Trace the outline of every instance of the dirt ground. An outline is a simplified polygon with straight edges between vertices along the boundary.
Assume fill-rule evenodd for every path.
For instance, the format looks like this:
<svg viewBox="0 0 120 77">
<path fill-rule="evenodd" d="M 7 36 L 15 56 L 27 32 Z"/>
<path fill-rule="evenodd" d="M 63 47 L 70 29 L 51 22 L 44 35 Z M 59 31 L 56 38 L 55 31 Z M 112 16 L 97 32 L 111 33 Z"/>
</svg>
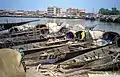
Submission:
<svg viewBox="0 0 120 77">
<path fill-rule="evenodd" d="M 45 71 L 42 71 L 46 69 L 41 69 L 37 70 L 37 67 L 29 67 L 29 69 L 27 69 L 26 76 L 27 77 L 120 77 L 120 73 L 119 72 L 117 73 L 109 72 L 105 71 L 107 72 L 100 71 L 102 72 L 93 72 L 91 73 L 90 71 L 88 75 L 86 72 L 85 72 L 84 71 L 85 70 L 82 70 L 74 71 L 70 73 L 66 73 L 66 74 L 55 71 L 52 70 L 55 68 L 49 69 L 49 72 L 48 71 L 46 75 L 45 76 Z M 49 65 L 47 68 L 51 68 Z M 84 72 L 84 73 L 82 73 L 83 71 Z M 49 73 L 49 75 L 47 74 Z"/>
<path fill-rule="evenodd" d="M 37 70 L 37 68 L 35 67 L 29 67 L 29 69 L 27 69 L 26 76 L 27 77 L 88 77 L 88 74 L 82 73 L 84 74 L 79 74 L 79 72 L 78 71 L 74 72 L 74 75 L 73 72 L 69 74 L 68 72 L 67 74 L 56 72 L 57 71 L 54 72 L 51 70 L 48 71 L 50 72 L 47 72 L 46 76 L 45 73 L 44 74 L 42 69 L 41 69 Z M 41 70 L 42 70 L 42 74 L 41 71 Z M 49 76 L 48 74 L 49 73 Z"/>
<path fill-rule="evenodd" d="M 36 67 L 32 67 L 28 69 L 27 69 L 26 73 L 26 77 L 46 77 L 43 75 L 39 73 L 41 72 L 39 72 L 34 68 Z"/>
</svg>

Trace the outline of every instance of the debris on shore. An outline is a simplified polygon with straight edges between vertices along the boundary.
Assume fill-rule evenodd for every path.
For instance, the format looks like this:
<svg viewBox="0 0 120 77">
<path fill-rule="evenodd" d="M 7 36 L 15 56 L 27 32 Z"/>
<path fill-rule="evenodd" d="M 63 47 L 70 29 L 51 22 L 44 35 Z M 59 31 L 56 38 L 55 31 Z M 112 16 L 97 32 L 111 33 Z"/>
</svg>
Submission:
<svg viewBox="0 0 120 77">
<path fill-rule="evenodd" d="M 120 53 L 119 49 L 120 45 L 120 34 L 113 32 L 96 31 L 83 26 L 79 24 L 74 26 L 74 28 L 64 23 L 60 23 L 60 25 L 59 25 L 55 23 L 49 23 L 45 24 L 40 24 L 35 27 L 36 28 L 16 32 L 10 33 L 9 36 L 4 34 L 1 35 L 0 40 L 0 53 L 6 52 L 10 53 L 12 51 L 17 53 L 21 56 L 19 61 L 24 67 L 24 75 L 26 70 L 26 77 L 95 77 L 89 72 L 94 71 L 102 71 L 119 70 L 120 64 Z M 7 63 L 7 60 L 11 60 L 10 62 L 14 61 L 13 62 L 13 65 L 17 63 L 14 63 L 14 62 L 18 62 L 15 60 L 19 58 L 16 55 L 13 59 L 13 56 L 10 56 L 10 59 L 4 56 L 8 53 L 1 55 L 0 61 L 4 63 L 3 59 L 6 59 L 6 66 L 7 67 L 3 69 L 9 69 L 7 72 L 9 73 L 10 69 L 8 68 L 9 65 L 12 69 L 12 65 L 9 63 Z M 4 50 L 4 48 L 9 48 L 8 50 Z M 2 67 L 0 65 L 0 67 L 2 71 Z M 18 69 L 15 66 L 16 70 Z M 22 76 L 18 76 L 16 77 L 20 77 Z M 4 65 L 5 65 L 5 64 L 1 64 Z"/>
</svg>

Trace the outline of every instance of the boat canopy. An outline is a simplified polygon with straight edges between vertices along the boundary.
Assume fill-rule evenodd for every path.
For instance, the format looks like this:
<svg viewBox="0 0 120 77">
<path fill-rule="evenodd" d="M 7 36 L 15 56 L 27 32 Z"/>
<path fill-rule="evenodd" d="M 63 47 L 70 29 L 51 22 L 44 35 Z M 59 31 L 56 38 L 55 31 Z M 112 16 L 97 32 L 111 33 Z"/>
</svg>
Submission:
<svg viewBox="0 0 120 77">
<path fill-rule="evenodd" d="M 66 33 L 66 38 L 69 39 L 74 39 L 76 37 L 75 33 L 76 32 L 72 30 Z"/>
<path fill-rule="evenodd" d="M 81 40 L 85 39 L 85 32 L 83 31 L 79 31 L 75 33 L 77 39 Z"/>
<path fill-rule="evenodd" d="M 48 34 L 49 32 L 49 30 L 47 26 L 45 25 L 47 24 L 38 24 L 35 28 L 38 30 L 40 30 L 41 34 Z"/>
<path fill-rule="evenodd" d="M 38 25 L 34 28 L 39 28 L 48 27 L 44 24 L 36 24 Z"/>
<path fill-rule="evenodd" d="M 118 37 L 116 41 L 117 46 L 120 47 L 120 37 Z"/>
<path fill-rule="evenodd" d="M 114 32 L 105 32 L 103 35 L 103 39 L 106 40 L 110 41 L 115 42 L 118 37 L 120 37 L 120 35 L 118 33 Z"/>
</svg>

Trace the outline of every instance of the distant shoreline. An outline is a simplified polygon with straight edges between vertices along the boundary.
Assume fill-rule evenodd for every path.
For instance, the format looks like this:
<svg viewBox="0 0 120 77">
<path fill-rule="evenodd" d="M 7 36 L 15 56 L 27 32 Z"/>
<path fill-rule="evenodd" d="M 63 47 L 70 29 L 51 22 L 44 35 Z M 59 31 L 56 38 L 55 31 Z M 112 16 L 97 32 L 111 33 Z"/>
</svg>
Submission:
<svg viewBox="0 0 120 77">
<path fill-rule="evenodd" d="M 35 16 L 0 16 L 1 17 L 11 17 L 22 18 L 41 18 L 43 17 Z"/>
<path fill-rule="evenodd" d="M 112 23 L 119 23 L 120 25 L 120 18 L 118 16 L 118 19 L 114 20 L 111 18 L 101 18 L 97 19 L 93 18 L 86 18 L 82 17 L 84 18 L 80 17 L 76 17 L 78 18 L 72 17 L 57 17 L 45 16 L 41 17 L 43 16 L 39 17 L 41 16 L 0 16 L 1 17 L 10 17 L 23 18 L 48 18 L 61 19 L 81 19 L 94 21 L 98 21 Z"/>
<path fill-rule="evenodd" d="M 79 17 L 80 18 L 75 18 L 71 17 L 73 18 L 67 17 L 50 17 L 46 16 L 46 17 L 34 16 L 0 16 L 1 17 L 11 17 L 24 18 L 50 18 L 63 19 L 83 19 L 85 18 L 81 18 Z"/>
</svg>

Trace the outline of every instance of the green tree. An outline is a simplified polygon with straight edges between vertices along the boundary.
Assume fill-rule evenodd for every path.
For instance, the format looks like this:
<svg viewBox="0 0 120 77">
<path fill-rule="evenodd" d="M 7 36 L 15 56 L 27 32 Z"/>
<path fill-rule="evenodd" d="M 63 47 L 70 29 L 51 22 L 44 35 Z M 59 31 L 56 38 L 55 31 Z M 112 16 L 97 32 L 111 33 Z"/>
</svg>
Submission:
<svg viewBox="0 0 120 77">
<path fill-rule="evenodd" d="M 119 10 L 118 12 L 117 8 L 112 8 L 111 10 L 107 9 L 101 8 L 99 11 L 100 14 L 107 15 L 118 15 L 119 14 Z"/>
<path fill-rule="evenodd" d="M 117 8 L 113 7 L 115 8 L 112 8 L 111 14 L 114 15 L 118 15 L 119 14 L 119 10 L 118 12 Z"/>
<path fill-rule="evenodd" d="M 100 14 L 103 14 L 105 11 L 104 7 L 103 9 L 102 7 L 99 11 Z"/>
<path fill-rule="evenodd" d="M 105 15 L 110 15 L 111 11 L 112 10 L 106 9 L 105 10 Z"/>
</svg>

